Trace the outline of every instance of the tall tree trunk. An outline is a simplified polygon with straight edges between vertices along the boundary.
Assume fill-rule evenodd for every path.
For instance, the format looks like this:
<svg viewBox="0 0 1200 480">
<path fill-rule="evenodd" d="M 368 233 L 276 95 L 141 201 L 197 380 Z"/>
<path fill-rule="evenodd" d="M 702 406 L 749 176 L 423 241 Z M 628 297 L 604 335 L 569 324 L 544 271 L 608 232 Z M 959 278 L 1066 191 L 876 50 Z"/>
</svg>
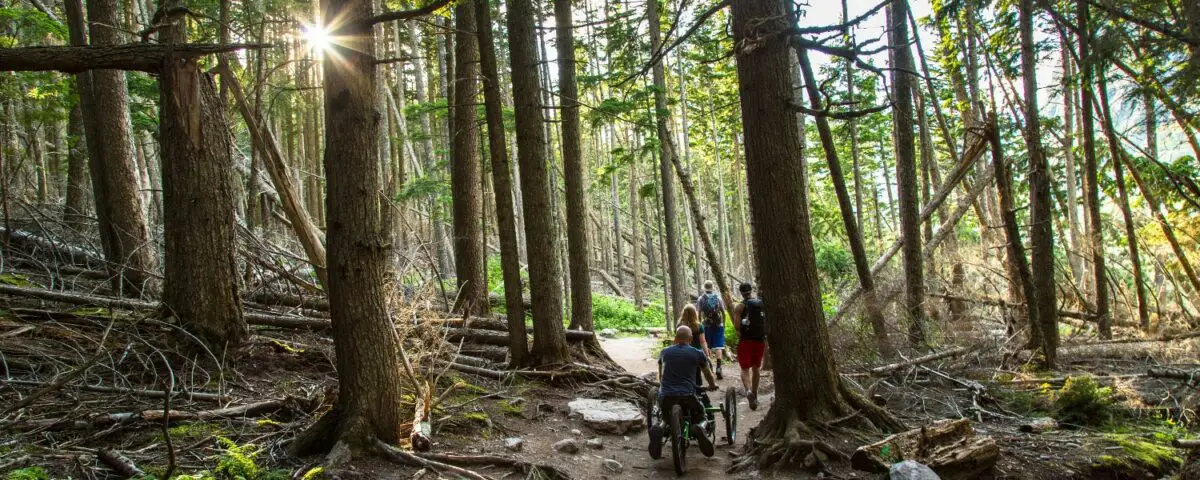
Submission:
<svg viewBox="0 0 1200 480">
<path fill-rule="evenodd" d="M 82 112 L 88 149 L 89 166 L 102 246 L 113 278 L 113 290 L 135 295 L 158 288 L 153 275 L 157 269 L 155 249 L 151 241 L 138 191 L 137 171 L 134 163 L 131 127 L 128 115 L 128 96 L 124 72 L 113 70 L 97 70 L 79 75 Z M 92 0 L 87 5 L 92 45 L 116 45 L 121 43 L 121 33 L 115 26 L 121 24 L 116 0 Z M 79 0 L 67 0 L 67 8 L 72 44 L 83 45 L 86 41 L 83 12 Z"/>
<path fill-rule="evenodd" d="M 884 358 L 891 358 L 895 353 L 889 341 L 880 303 L 876 297 L 874 282 L 866 255 L 860 228 L 857 222 L 836 149 L 833 134 L 826 117 L 818 115 L 815 119 L 839 205 L 840 211 L 849 242 L 864 299 L 864 305 L 868 322 L 871 326 L 877 350 Z M 803 75 L 803 82 L 807 92 L 811 109 L 815 111 L 822 111 L 826 107 L 821 104 L 821 96 L 806 50 L 798 48 L 797 53 L 798 63 Z"/>
<path fill-rule="evenodd" d="M 1033 38 L 1033 0 L 1020 0 L 1020 16 L 1022 75 L 1024 87 L 1025 142 L 1030 156 L 1029 176 L 1031 215 L 1031 267 L 1033 295 L 1029 296 L 1031 321 L 1042 328 L 1042 344 L 1046 367 L 1052 369 L 1055 365 L 1058 341 L 1057 318 L 1057 304 L 1055 286 L 1053 231 L 1053 200 L 1051 191 L 1049 166 L 1042 147 L 1040 120 L 1038 113 L 1035 46 Z"/>
<path fill-rule="evenodd" d="M 401 439 L 402 378 L 399 365 L 400 347 L 384 298 L 389 250 L 385 216 L 376 140 L 378 111 L 374 32 L 367 20 L 374 12 L 370 0 L 322 0 L 322 19 L 337 19 L 330 35 L 338 40 L 324 60 L 324 90 L 326 121 L 324 159 L 327 187 L 329 295 L 339 386 L 337 405 L 296 441 L 293 448 L 302 455 L 328 449 L 334 441 L 344 441 L 354 450 L 366 449 L 373 437 L 393 445 Z"/>
<path fill-rule="evenodd" d="M 160 103 L 160 123 L 165 244 L 165 274 L 162 300 L 166 315 L 176 318 L 182 326 L 218 353 L 237 347 L 250 336 L 243 316 L 237 280 L 237 242 L 232 152 L 224 108 L 211 75 L 201 73 L 196 59 L 168 55 L 159 77 Z M 170 44 L 183 44 L 188 39 L 182 22 L 162 29 L 160 40 Z M 179 8 L 183 3 L 178 0 L 165 0 L 159 9 Z"/>
<path fill-rule="evenodd" d="M 1080 252 L 1082 247 L 1078 206 L 1079 205 L 1075 153 L 1075 104 L 1077 100 L 1074 85 L 1074 74 L 1070 57 L 1069 43 L 1064 33 L 1060 40 L 1061 51 L 1063 100 L 1064 105 L 1063 124 L 1063 145 L 1066 181 L 1066 190 L 1068 226 L 1068 258 L 1075 284 L 1083 284 L 1084 264 Z"/>
<path fill-rule="evenodd" d="M 909 343 L 914 346 L 924 346 L 929 342 L 923 327 L 924 271 L 921 253 L 918 184 L 913 132 L 913 114 L 912 93 L 914 89 L 914 76 L 907 72 L 915 71 L 908 34 L 908 0 L 895 0 L 890 9 L 890 43 L 897 68 L 902 69 L 895 73 L 893 89 L 896 148 L 896 163 L 897 185 L 900 207 L 901 236 L 904 240 L 903 251 L 905 286 L 905 315 L 909 324 Z"/>
<path fill-rule="evenodd" d="M 587 169 L 581 149 L 578 89 L 576 78 L 575 42 L 572 24 L 573 20 L 571 0 L 554 0 L 554 12 L 556 27 L 556 37 L 559 95 L 561 110 L 561 142 L 563 166 L 566 188 L 566 209 L 568 260 L 570 280 L 571 310 L 570 326 L 586 330 L 593 330 L 589 253 L 591 249 L 588 237 L 588 216 L 587 185 L 584 174 Z"/>
<path fill-rule="evenodd" d="M 1093 262 L 1092 269 L 1096 311 L 1101 337 L 1106 339 L 1111 337 L 1111 320 L 1109 310 L 1108 290 L 1104 251 L 1098 177 L 1098 164 L 1096 156 L 1094 116 L 1093 61 L 1091 51 L 1092 32 L 1090 24 L 1088 0 L 1077 0 L 1078 17 L 1080 35 L 1079 46 L 1080 52 L 1081 104 L 1080 108 L 1085 164 L 1084 178 L 1089 232 L 1088 249 L 1091 253 Z M 1039 273 L 1034 272 L 1035 279 Z M 1038 260 L 1034 260 L 1035 268 Z"/>
<path fill-rule="evenodd" d="M 518 159 L 528 251 L 532 253 L 529 257 L 529 276 L 534 327 L 534 340 L 532 354 L 536 361 L 546 364 L 564 362 L 568 357 L 562 318 L 563 287 L 559 281 L 561 273 L 555 224 L 551 211 L 551 185 L 548 178 L 548 161 L 545 150 L 546 140 L 539 94 L 540 77 L 534 24 L 535 10 L 531 0 L 513 0 L 508 3 L 508 36 L 510 49 L 514 105 L 518 146 Z"/>
<path fill-rule="evenodd" d="M 84 124 L 81 105 L 77 103 L 70 110 L 68 121 L 68 147 L 67 162 L 68 166 L 64 215 L 64 223 L 77 226 L 83 225 L 86 220 L 89 209 L 88 201 L 89 191 L 89 181 L 87 167 L 86 139 L 84 135 Z M 83 76 L 88 74 L 78 74 L 76 78 Z"/>
<path fill-rule="evenodd" d="M 455 53 L 454 102 L 451 110 L 453 126 L 451 173 L 455 264 L 458 288 L 454 311 L 467 315 L 484 315 L 489 309 L 486 267 L 486 254 L 483 227 L 483 211 L 481 187 L 481 164 L 479 156 L 479 141 L 475 103 L 478 89 L 479 50 L 476 35 L 475 7 L 469 2 L 463 2 L 455 5 Z"/>
<path fill-rule="evenodd" d="M 475 0 L 476 16 L 476 30 L 478 38 L 488 134 L 488 148 L 491 164 L 496 203 L 497 227 L 501 251 L 501 263 L 508 326 L 510 365 L 525 365 L 529 354 L 520 273 L 520 259 L 513 201 L 511 169 L 504 133 L 503 111 L 491 18 L 490 6 L 488 0 Z"/>
<path fill-rule="evenodd" d="M 671 147 L 672 136 L 667 123 L 670 112 L 667 105 L 664 69 L 660 58 L 652 67 L 655 100 L 654 117 L 659 145 L 660 188 L 663 205 L 663 213 L 667 258 L 667 275 L 669 279 L 669 292 L 667 304 L 671 312 L 679 312 L 686 301 L 683 285 L 681 250 L 679 235 L 678 215 L 676 210 L 674 181 L 671 170 L 675 153 Z M 647 10 L 651 51 L 658 52 L 661 47 L 660 17 L 658 0 L 647 0 Z"/>
<path fill-rule="evenodd" d="M 638 312 L 642 311 L 644 299 L 642 272 L 642 243 L 639 237 L 639 227 L 642 223 L 641 205 L 642 201 L 638 187 L 637 162 L 636 157 L 629 165 L 629 200 L 631 216 L 630 226 L 631 262 L 631 270 L 634 288 L 634 304 Z"/>
<path fill-rule="evenodd" d="M 1137 169 L 1128 156 L 1124 154 L 1122 158 L 1126 163 L 1133 178 L 1152 213 L 1158 222 L 1168 242 L 1176 256 L 1190 283 L 1194 292 L 1200 292 L 1200 278 L 1191 263 L 1186 252 L 1182 247 L 1177 238 L 1172 227 L 1163 211 L 1163 206 L 1148 185 L 1143 179 Z"/>
<path fill-rule="evenodd" d="M 903 427 L 884 412 L 847 389 L 839 377 L 823 313 L 812 238 L 806 208 L 806 193 L 801 187 L 805 173 L 795 160 L 800 153 L 799 133 L 793 112 L 782 99 L 792 99 L 788 37 L 780 34 L 795 21 L 786 13 L 785 0 L 737 0 L 732 3 L 732 23 L 742 116 L 745 133 L 745 149 L 754 241 L 761 290 L 768 318 L 792 320 L 773 323 L 768 339 L 776 372 L 777 397 L 755 432 L 758 445 L 771 445 L 770 441 L 794 438 L 807 422 L 820 423 L 858 411 L 861 419 L 887 430 Z"/>
<path fill-rule="evenodd" d="M 1143 330 L 1148 331 L 1150 326 L 1149 309 L 1146 287 L 1143 274 L 1136 231 L 1130 206 L 1121 159 L 1123 154 L 1112 117 L 1105 74 L 1102 70 L 1098 76 L 1099 82 L 1100 107 L 1103 115 L 1103 126 L 1108 142 L 1109 150 L 1119 197 L 1119 206 L 1122 212 L 1133 275 L 1139 324 Z"/>
</svg>

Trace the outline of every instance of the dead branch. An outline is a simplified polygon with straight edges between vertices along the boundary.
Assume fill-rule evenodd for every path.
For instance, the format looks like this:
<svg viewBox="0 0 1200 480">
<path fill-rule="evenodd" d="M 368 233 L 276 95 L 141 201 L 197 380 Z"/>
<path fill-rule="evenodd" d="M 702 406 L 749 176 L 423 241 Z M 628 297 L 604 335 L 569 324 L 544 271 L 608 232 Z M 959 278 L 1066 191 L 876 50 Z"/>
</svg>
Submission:
<svg viewBox="0 0 1200 480">
<path fill-rule="evenodd" d="M 174 410 L 168 412 L 158 409 L 135 412 L 123 412 L 94 415 L 83 419 L 73 419 L 65 418 L 36 420 L 15 424 L 14 428 L 26 430 L 32 429 L 57 431 L 62 430 L 84 430 L 102 428 L 113 425 L 137 422 L 162 422 L 165 416 L 169 422 L 190 421 L 207 421 L 221 419 L 250 417 L 286 408 L 285 402 L 280 400 L 269 400 L 255 403 L 218 409 L 193 412 Z"/>
<path fill-rule="evenodd" d="M 1190 449 L 1200 449 L 1200 439 L 1181 439 L 1177 438 L 1172 441 L 1172 446 L 1177 448 Z"/>
<path fill-rule="evenodd" d="M 121 475 L 121 478 L 142 477 L 146 474 L 134 462 L 115 450 L 107 449 L 102 449 L 97 452 L 97 458 L 110 468 Z"/>
<path fill-rule="evenodd" d="M 377 451 L 382 454 L 385 458 L 394 462 L 406 465 L 428 468 L 440 472 L 449 473 L 473 480 L 495 480 L 491 478 L 473 471 L 438 461 L 427 459 L 399 449 L 388 444 L 376 438 L 374 445 Z"/>
<path fill-rule="evenodd" d="M 875 375 L 883 375 L 904 368 L 922 364 L 938 360 L 963 354 L 969 350 L 965 346 L 927 355 L 910 360 L 872 368 L 869 372 Z"/>
</svg>

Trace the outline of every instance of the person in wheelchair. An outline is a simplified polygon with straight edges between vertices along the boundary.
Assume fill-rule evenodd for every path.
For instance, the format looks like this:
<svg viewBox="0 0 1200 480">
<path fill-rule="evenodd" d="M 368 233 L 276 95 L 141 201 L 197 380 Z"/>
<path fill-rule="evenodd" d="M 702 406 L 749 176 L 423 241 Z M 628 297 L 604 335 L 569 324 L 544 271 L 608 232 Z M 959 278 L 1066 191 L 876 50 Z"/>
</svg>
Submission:
<svg viewBox="0 0 1200 480">
<path fill-rule="evenodd" d="M 698 372 L 702 372 L 709 385 L 708 391 L 717 389 L 708 358 L 702 351 L 692 346 L 693 334 L 692 329 L 685 325 L 681 325 L 676 329 L 673 345 L 662 350 L 659 360 L 659 388 L 657 413 L 668 412 L 675 405 L 679 404 L 691 419 L 691 436 L 696 439 L 702 452 L 707 456 L 712 456 L 714 451 L 713 443 L 707 434 L 708 428 L 714 428 L 706 418 L 705 407 L 707 397 L 702 390 Z M 660 458 L 663 442 L 664 422 L 654 422 L 653 417 L 650 429 L 650 453 L 653 459 Z"/>
</svg>

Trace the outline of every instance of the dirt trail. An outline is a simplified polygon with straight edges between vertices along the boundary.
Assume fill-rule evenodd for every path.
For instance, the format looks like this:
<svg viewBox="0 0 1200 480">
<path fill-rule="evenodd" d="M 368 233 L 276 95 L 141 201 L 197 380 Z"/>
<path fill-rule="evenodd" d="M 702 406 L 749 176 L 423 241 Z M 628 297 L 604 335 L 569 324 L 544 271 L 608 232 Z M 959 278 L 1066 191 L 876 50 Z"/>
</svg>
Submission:
<svg viewBox="0 0 1200 480">
<path fill-rule="evenodd" d="M 725 479 L 738 477 L 725 472 L 730 465 L 733 452 L 740 449 L 750 428 L 759 423 L 773 400 L 773 384 L 768 373 L 761 381 L 760 406 L 757 411 L 751 411 L 745 399 L 739 398 L 738 446 L 730 446 L 719 439 L 715 456 L 706 459 L 695 445 L 688 450 L 688 466 L 686 478 L 697 479 Z M 627 447 L 611 457 L 621 462 L 626 469 L 622 475 L 608 478 L 676 478 L 668 445 L 665 449 L 663 458 L 657 461 L 650 458 L 646 450 L 648 434 L 643 430 L 625 440 L 619 436 L 605 437 L 606 442 L 618 443 Z M 656 359 L 651 356 L 659 339 L 645 337 L 627 337 L 600 341 L 604 348 L 614 360 L 631 373 L 638 375 L 657 371 Z M 724 379 L 717 381 L 723 392 L 728 387 L 741 385 L 740 371 L 735 362 L 724 367 Z M 720 401 L 722 392 L 714 392 L 709 395 L 715 403 Z M 718 437 L 722 437 L 725 426 L 718 418 Z"/>
</svg>

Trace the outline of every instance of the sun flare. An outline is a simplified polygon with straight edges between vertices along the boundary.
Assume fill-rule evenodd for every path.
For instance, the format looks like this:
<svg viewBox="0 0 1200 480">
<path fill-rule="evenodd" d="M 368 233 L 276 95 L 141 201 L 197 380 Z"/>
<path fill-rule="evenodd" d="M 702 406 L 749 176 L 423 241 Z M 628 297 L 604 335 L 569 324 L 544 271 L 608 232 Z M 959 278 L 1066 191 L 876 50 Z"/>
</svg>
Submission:
<svg viewBox="0 0 1200 480">
<path fill-rule="evenodd" d="M 302 37 L 310 48 L 322 52 L 329 51 L 332 46 L 332 37 L 330 31 L 325 27 L 318 25 L 304 25 L 302 29 Z"/>
</svg>

